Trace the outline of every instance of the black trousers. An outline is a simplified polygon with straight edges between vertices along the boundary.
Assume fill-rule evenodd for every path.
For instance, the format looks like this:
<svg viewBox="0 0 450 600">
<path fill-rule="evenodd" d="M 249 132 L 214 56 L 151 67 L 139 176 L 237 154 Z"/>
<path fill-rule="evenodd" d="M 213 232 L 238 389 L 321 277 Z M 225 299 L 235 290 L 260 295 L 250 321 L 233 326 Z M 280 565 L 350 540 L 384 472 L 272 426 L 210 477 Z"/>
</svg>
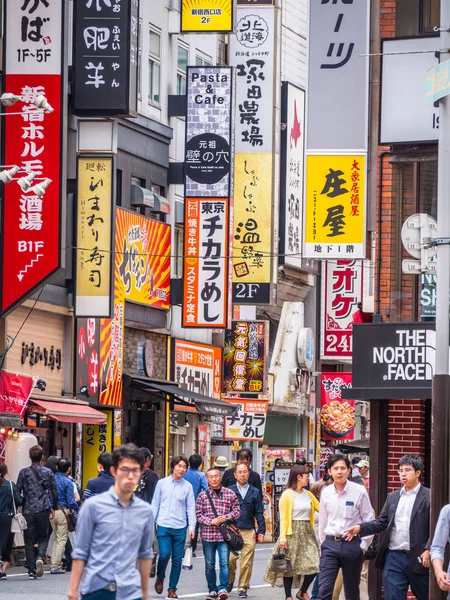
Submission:
<svg viewBox="0 0 450 600">
<path fill-rule="evenodd" d="M 24 532 L 24 537 L 26 560 L 28 571 L 30 573 L 35 573 L 36 569 L 35 565 L 37 558 L 43 559 L 45 555 L 48 543 L 48 537 L 47 535 L 50 511 L 46 510 L 38 513 L 26 514 L 24 515 L 27 522 L 27 528 Z M 39 545 L 36 553 L 35 544 Z"/>
<path fill-rule="evenodd" d="M 346 600 L 360 600 L 360 577 L 364 556 L 360 546 L 360 538 L 354 538 L 351 542 L 337 541 L 328 537 L 323 542 L 321 549 L 319 591 L 318 598 L 321 600 L 332 600 L 332 596 L 335 583 L 339 570 L 342 569 L 345 594 Z"/>
<path fill-rule="evenodd" d="M 4 561 L 9 561 L 9 557 L 7 551 L 9 544 L 11 535 L 11 527 L 12 517 L 0 517 L 0 559 Z"/>
<path fill-rule="evenodd" d="M 195 530 L 195 537 L 191 540 L 191 544 L 192 552 L 195 553 L 197 548 L 199 531 L 199 523 L 197 522 Z"/>
</svg>

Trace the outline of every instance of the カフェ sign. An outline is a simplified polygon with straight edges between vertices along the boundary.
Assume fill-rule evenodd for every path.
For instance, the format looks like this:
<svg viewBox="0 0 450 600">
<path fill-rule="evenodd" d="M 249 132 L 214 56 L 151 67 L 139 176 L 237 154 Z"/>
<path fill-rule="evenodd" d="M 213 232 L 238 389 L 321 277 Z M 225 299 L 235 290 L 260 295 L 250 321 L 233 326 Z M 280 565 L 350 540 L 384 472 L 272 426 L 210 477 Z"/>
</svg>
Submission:
<svg viewBox="0 0 450 600">
<path fill-rule="evenodd" d="M 430 398 L 436 351 L 434 323 L 421 322 L 423 323 L 408 323 L 356 324 L 353 328 L 353 390 L 346 390 L 343 396 L 349 399 L 411 399 Z"/>
</svg>

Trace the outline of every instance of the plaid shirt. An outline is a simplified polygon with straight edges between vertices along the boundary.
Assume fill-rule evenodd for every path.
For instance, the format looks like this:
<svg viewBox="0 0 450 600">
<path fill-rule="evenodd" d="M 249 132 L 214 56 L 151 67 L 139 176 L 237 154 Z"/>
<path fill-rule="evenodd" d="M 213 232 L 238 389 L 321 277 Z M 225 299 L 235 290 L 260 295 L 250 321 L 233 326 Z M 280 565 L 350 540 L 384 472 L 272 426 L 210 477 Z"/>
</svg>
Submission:
<svg viewBox="0 0 450 600">
<path fill-rule="evenodd" d="M 201 533 L 202 539 L 208 542 L 218 541 L 222 543 L 223 539 L 219 526 L 211 525 L 211 521 L 216 518 L 207 495 L 207 493 L 212 500 L 215 508 L 217 512 L 217 516 L 225 515 L 229 521 L 235 520 L 240 517 L 241 512 L 238 498 L 234 492 L 227 488 L 222 487 L 219 496 L 210 488 L 206 491 L 201 492 L 198 497 L 196 504 L 196 516 L 201 528 Z"/>
</svg>

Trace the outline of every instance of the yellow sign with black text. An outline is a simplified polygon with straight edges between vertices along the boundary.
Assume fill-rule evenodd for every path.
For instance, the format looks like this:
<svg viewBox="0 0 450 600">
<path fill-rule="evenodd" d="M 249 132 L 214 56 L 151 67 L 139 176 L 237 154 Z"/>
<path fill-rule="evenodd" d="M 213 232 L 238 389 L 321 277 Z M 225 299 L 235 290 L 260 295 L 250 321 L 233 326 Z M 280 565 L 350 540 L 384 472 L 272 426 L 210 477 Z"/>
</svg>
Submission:
<svg viewBox="0 0 450 600">
<path fill-rule="evenodd" d="M 113 410 L 107 410 L 103 411 L 107 418 L 107 423 L 96 425 L 83 425 L 83 442 L 82 475 L 82 488 L 85 489 L 88 480 L 97 476 L 97 472 L 98 456 L 104 452 L 112 452 L 113 446 L 112 444 L 114 431 L 113 420 Z"/>
<path fill-rule="evenodd" d="M 306 159 L 306 180 L 304 234 L 304 256 L 309 258 L 324 259 L 361 259 L 365 257 L 366 215 L 366 158 L 364 154 L 357 155 L 308 155 Z"/>
<path fill-rule="evenodd" d="M 111 267 L 113 246 L 112 230 L 114 209 L 112 194 L 113 170 L 113 157 L 88 157 L 80 156 L 78 158 L 77 195 L 76 289 L 75 310 L 75 317 L 110 317 L 112 309 L 112 280 Z"/>
<path fill-rule="evenodd" d="M 233 29 L 233 0 L 181 0 L 181 33 L 194 32 L 231 32 Z"/>
</svg>

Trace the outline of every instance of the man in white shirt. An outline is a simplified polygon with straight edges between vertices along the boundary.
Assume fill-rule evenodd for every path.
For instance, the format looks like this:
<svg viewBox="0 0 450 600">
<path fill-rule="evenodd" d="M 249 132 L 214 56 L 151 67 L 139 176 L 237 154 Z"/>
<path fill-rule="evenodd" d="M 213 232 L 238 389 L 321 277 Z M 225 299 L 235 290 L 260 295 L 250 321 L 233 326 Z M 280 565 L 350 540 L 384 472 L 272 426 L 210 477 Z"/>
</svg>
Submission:
<svg viewBox="0 0 450 600">
<path fill-rule="evenodd" d="M 327 466 L 328 473 L 333 477 L 333 484 L 323 489 L 321 496 L 319 518 L 319 536 L 321 544 L 320 574 L 319 581 L 319 599 L 324 600 L 331 600 L 336 579 L 339 569 L 342 569 L 346 600 L 360 600 L 360 576 L 364 558 L 364 554 L 371 542 L 372 537 L 364 538 L 354 537 L 350 540 L 344 539 L 344 532 L 353 527 L 362 520 L 372 519 L 373 511 L 368 495 L 363 487 L 348 480 L 350 465 L 348 458 L 341 454 L 334 454 L 329 460 Z"/>
<path fill-rule="evenodd" d="M 375 565 L 383 570 L 384 600 L 406 600 L 409 586 L 418 600 L 428 600 L 429 589 L 430 543 L 430 490 L 420 484 L 420 477 L 423 471 L 422 459 L 414 455 L 405 455 L 398 462 L 400 480 L 402 488 L 388 495 L 384 506 L 378 518 L 351 528 L 346 532 L 349 540 L 355 535 L 368 535 L 386 531 L 379 549 Z"/>
</svg>

